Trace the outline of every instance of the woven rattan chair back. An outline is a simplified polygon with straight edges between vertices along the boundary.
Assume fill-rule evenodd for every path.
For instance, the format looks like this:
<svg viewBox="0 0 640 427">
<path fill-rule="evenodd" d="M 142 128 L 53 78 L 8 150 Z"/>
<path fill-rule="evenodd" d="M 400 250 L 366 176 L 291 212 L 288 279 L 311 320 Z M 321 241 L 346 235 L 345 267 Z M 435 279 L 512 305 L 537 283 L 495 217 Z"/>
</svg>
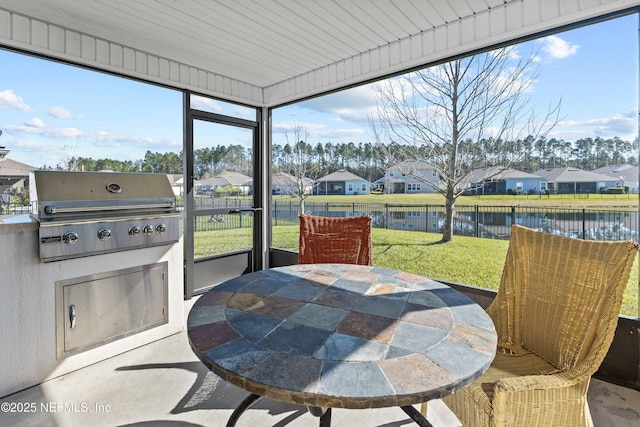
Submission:
<svg viewBox="0 0 640 427">
<path fill-rule="evenodd" d="M 323 263 L 338 263 L 368 265 L 372 265 L 371 216 L 362 216 L 339 218 L 326 217 L 303 214 L 300 218 L 299 258 L 298 264 Z"/>
<path fill-rule="evenodd" d="M 511 237 L 498 295 L 487 311 L 495 322 L 499 338 L 499 346 L 518 349 L 522 348 L 536 354 L 562 371 L 571 369 L 589 357 L 598 365 L 593 368 L 594 373 L 602 361 L 613 338 L 623 294 L 636 253 L 636 245 L 631 242 L 607 242 L 572 239 L 535 231 L 521 226 L 514 226 L 511 230 Z"/>
</svg>

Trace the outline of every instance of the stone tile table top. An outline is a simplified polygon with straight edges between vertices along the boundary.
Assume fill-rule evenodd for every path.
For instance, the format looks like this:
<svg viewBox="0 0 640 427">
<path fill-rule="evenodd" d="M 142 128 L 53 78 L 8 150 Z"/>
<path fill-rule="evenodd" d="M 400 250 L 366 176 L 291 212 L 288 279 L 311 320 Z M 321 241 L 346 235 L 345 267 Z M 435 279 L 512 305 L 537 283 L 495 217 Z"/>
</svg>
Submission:
<svg viewBox="0 0 640 427">
<path fill-rule="evenodd" d="M 443 284 L 422 276 L 371 266 L 332 264 L 309 264 L 269 269 L 247 274 L 220 284 L 199 298 L 188 315 L 188 335 L 192 349 L 210 369 L 227 381 L 256 395 L 312 407 L 355 409 L 411 405 L 441 397 L 463 387 L 483 374 L 495 356 L 496 335 L 493 323 L 483 309 L 465 296 Z"/>
</svg>

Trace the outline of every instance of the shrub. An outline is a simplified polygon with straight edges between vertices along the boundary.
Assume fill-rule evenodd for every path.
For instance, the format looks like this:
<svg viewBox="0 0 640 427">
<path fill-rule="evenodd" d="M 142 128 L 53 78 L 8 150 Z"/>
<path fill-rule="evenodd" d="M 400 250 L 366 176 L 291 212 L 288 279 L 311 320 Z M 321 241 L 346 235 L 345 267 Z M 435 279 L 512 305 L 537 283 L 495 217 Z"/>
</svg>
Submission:
<svg viewBox="0 0 640 427">
<path fill-rule="evenodd" d="M 605 187 L 601 188 L 601 193 L 606 194 L 623 194 L 627 192 L 629 190 L 626 190 L 626 192 L 624 187 L 610 187 L 604 188 Z"/>
</svg>

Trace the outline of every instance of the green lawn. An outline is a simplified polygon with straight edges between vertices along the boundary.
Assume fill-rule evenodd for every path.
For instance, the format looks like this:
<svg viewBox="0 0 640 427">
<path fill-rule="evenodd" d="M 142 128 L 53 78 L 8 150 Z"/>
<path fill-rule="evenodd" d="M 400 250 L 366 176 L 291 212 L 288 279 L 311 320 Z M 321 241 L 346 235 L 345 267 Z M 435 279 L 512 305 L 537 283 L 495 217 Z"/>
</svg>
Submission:
<svg viewBox="0 0 640 427">
<path fill-rule="evenodd" d="M 373 263 L 378 266 L 401 270 L 450 281 L 491 289 L 497 289 L 500 279 L 508 245 L 508 241 L 455 236 L 452 242 L 445 244 L 436 243 L 441 239 L 441 234 L 381 229 L 374 228 L 372 232 L 373 242 Z M 200 250 L 212 250 L 216 253 L 224 252 L 226 248 L 234 250 L 238 246 L 232 242 L 242 239 L 246 241 L 247 233 L 236 229 L 198 233 L 199 248 L 195 248 L 197 257 Z M 638 261 L 637 258 L 625 293 L 621 313 L 635 318 L 639 316 L 638 299 Z M 298 225 L 273 227 L 273 247 L 297 251 L 298 245 Z"/>
</svg>

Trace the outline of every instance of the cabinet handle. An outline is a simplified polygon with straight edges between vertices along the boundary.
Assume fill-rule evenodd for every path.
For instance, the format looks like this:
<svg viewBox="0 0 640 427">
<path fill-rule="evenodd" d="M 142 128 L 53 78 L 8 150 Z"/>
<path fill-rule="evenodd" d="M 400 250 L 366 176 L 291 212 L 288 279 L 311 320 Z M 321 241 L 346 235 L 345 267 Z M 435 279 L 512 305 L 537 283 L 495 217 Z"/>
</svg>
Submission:
<svg viewBox="0 0 640 427">
<path fill-rule="evenodd" d="M 73 304 L 69 306 L 69 313 L 70 327 L 72 330 L 75 326 L 76 320 L 76 313 L 75 304 L 74 306 Z"/>
</svg>

